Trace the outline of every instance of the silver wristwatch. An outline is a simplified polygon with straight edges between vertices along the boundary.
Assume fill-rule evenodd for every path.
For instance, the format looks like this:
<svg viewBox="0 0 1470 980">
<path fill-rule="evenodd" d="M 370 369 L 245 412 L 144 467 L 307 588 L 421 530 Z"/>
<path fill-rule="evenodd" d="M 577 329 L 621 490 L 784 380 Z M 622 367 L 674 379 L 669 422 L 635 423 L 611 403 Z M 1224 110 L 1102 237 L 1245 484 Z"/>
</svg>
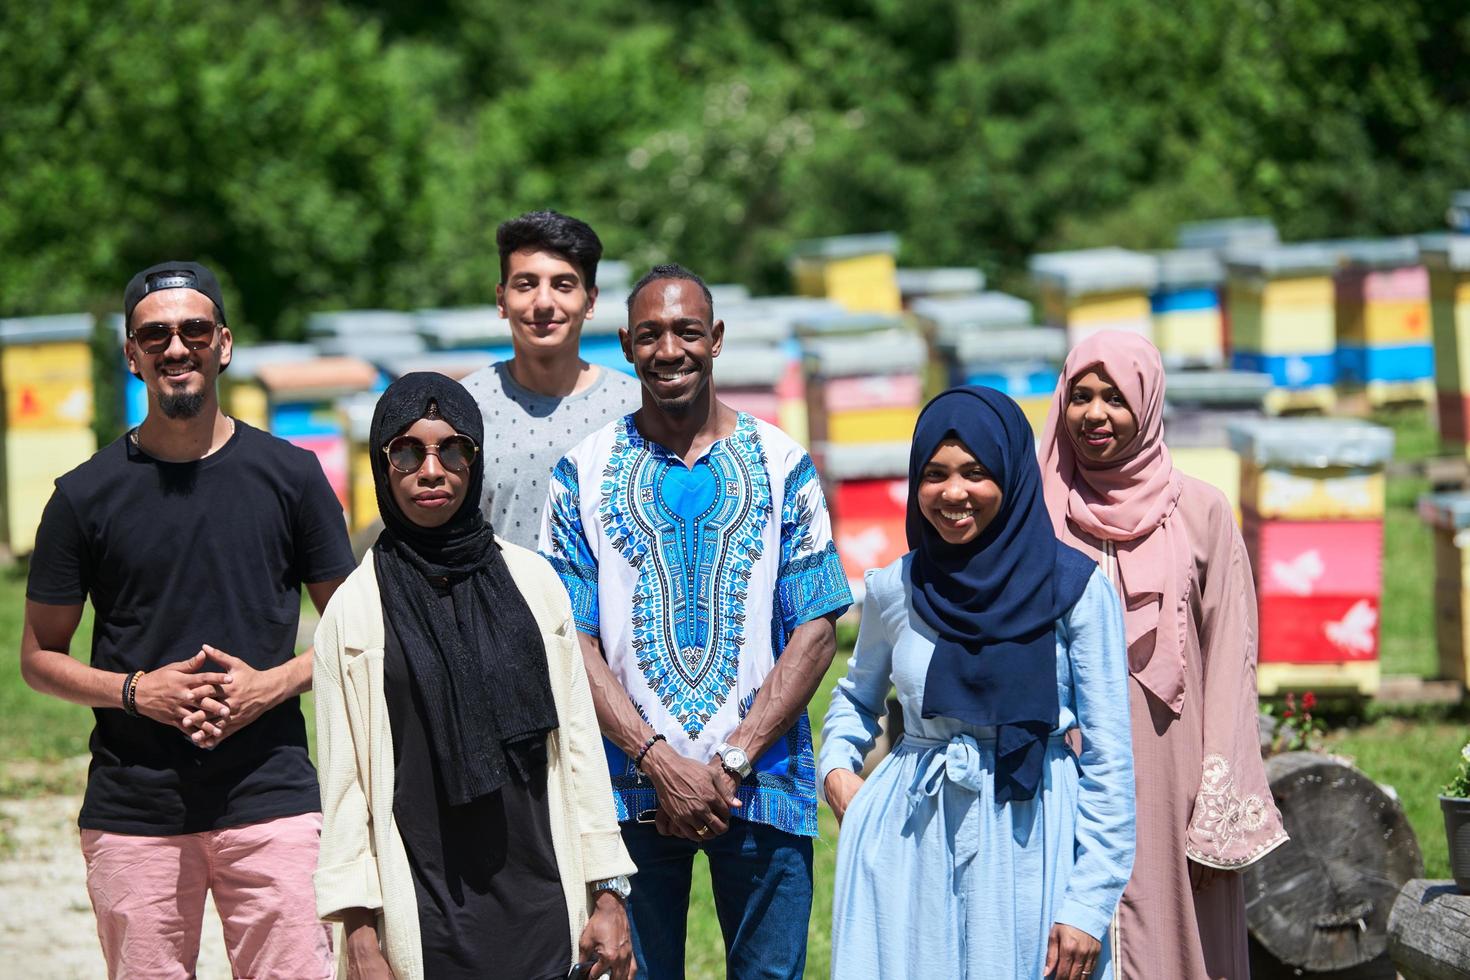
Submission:
<svg viewBox="0 0 1470 980">
<path fill-rule="evenodd" d="M 752 765 L 744 750 L 727 742 L 722 742 L 715 747 L 715 754 L 720 760 L 722 767 L 739 781 L 742 781 L 752 773 Z"/>
<path fill-rule="evenodd" d="M 631 894 L 631 881 L 627 875 L 620 875 L 615 877 L 594 882 L 591 887 L 594 893 L 605 891 L 613 894 L 622 901 L 626 902 Z"/>
</svg>

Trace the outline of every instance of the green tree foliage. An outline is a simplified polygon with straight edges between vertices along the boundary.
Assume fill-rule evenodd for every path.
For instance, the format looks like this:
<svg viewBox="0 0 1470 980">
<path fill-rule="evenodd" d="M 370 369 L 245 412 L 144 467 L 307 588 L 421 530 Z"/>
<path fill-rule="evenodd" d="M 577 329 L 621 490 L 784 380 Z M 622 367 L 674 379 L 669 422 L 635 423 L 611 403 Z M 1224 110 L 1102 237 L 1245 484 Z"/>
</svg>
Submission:
<svg viewBox="0 0 1470 980">
<path fill-rule="evenodd" d="M 217 264 L 237 323 L 267 336 L 294 336 L 312 309 L 486 302 L 497 276 L 493 234 L 499 220 L 528 208 L 554 206 L 592 220 L 613 254 L 640 265 L 675 257 L 714 277 L 768 290 L 787 288 L 784 256 L 797 238 L 852 232 L 898 230 L 907 264 L 976 264 L 1007 282 L 1034 250 L 1100 244 L 1167 246 L 1179 221 L 1236 214 L 1271 215 L 1289 238 L 1412 232 L 1438 226 L 1450 190 L 1470 181 L 1470 82 L 1461 67 L 1470 48 L 1470 9 L 1433 0 L 1003 0 L 729 0 L 702 4 L 484 0 L 267 0 L 199 5 L 172 0 L 63 0 L 51 5 L 4 4 L 0 23 L 0 315 L 114 307 L 127 274 L 159 257 L 191 255 Z"/>
</svg>

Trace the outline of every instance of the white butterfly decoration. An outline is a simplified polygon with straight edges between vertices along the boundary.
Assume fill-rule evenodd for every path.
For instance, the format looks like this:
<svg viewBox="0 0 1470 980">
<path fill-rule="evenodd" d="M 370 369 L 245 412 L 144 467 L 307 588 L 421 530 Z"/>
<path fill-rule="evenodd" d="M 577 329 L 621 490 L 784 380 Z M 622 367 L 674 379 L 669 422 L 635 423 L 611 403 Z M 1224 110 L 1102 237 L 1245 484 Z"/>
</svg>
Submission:
<svg viewBox="0 0 1470 980">
<path fill-rule="evenodd" d="M 1339 621 L 1330 621 L 1324 624 L 1324 629 L 1329 640 L 1340 649 L 1365 654 L 1371 654 L 1374 647 L 1374 638 L 1373 633 L 1378 621 L 1378 612 L 1369 601 L 1365 599 L 1355 603 Z"/>
<path fill-rule="evenodd" d="M 1270 571 L 1274 581 L 1293 594 L 1300 596 L 1313 595 L 1315 583 L 1325 574 L 1325 566 L 1319 550 L 1313 549 L 1302 553 L 1290 561 L 1271 561 Z"/>
<path fill-rule="evenodd" d="M 1298 504 L 1311 498 L 1316 490 L 1316 481 L 1282 472 L 1268 470 L 1261 477 L 1261 495 L 1268 510 L 1279 512 L 1288 511 Z"/>
<path fill-rule="evenodd" d="M 1372 503 L 1370 489 L 1371 483 L 1369 477 L 1364 475 L 1354 475 L 1323 480 L 1323 489 L 1330 499 L 1344 506 L 1358 510 L 1367 509 Z"/>
<path fill-rule="evenodd" d="M 848 555 L 856 567 L 867 568 L 877 567 L 881 556 L 888 547 L 889 537 L 881 527 L 870 526 L 858 533 L 840 536 L 839 549 Z"/>
</svg>

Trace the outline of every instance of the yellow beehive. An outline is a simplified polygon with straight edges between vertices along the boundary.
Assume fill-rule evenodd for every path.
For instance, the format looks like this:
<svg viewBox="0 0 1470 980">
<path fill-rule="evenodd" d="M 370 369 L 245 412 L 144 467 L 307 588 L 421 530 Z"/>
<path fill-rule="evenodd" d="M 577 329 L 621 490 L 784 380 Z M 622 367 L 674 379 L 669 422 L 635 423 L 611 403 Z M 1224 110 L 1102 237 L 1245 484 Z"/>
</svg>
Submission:
<svg viewBox="0 0 1470 980">
<path fill-rule="evenodd" d="M 834 443 L 845 444 L 903 441 L 912 437 L 918 414 L 918 407 L 887 407 L 827 412 L 827 440 Z"/>
<path fill-rule="evenodd" d="M 1239 455 L 1228 447 L 1189 446 L 1169 449 L 1174 466 L 1182 472 L 1198 479 L 1220 490 L 1229 501 L 1237 523 L 1241 523 L 1241 463 Z"/>
<path fill-rule="evenodd" d="M 803 295 L 829 298 L 854 313 L 899 313 L 902 308 L 896 266 L 897 237 L 891 234 L 843 236 L 798 243 L 793 252 L 790 265 L 797 292 Z"/>
<path fill-rule="evenodd" d="M 1385 483 L 1382 466 L 1392 456 L 1393 434 L 1390 429 L 1351 419 L 1277 419 L 1231 425 L 1230 433 L 1231 447 L 1241 455 L 1241 509 L 1265 519 L 1296 520 L 1382 520 L 1385 507 Z"/>
<path fill-rule="evenodd" d="M 348 518 L 350 530 L 355 533 L 368 527 L 379 517 L 372 466 L 370 439 L 371 421 L 378 398 L 376 392 L 347 397 L 338 404 L 343 418 L 343 426 L 348 438 L 348 473 L 349 483 Z"/>
<path fill-rule="evenodd" d="M 61 429 L 23 429 L 7 432 L 4 438 L 4 490 L 7 543 L 13 555 L 25 555 L 32 551 L 43 510 L 50 497 L 55 480 L 88 459 L 97 449 L 95 436 L 90 428 L 65 428 Z"/>
<path fill-rule="evenodd" d="M 808 409 L 805 397 L 781 398 L 778 406 L 779 426 L 785 433 L 801 445 L 809 447 L 810 440 L 809 435 Z"/>
<path fill-rule="evenodd" d="M 1335 349 L 1336 335 L 1333 280 L 1327 274 L 1271 279 L 1256 275 L 1232 276 L 1228 287 L 1232 348 L 1270 355 L 1329 352 Z"/>
<path fill-rule="evenodd" d="M 87 314 L 0 320 L 0 385 L 4 395 L 3 462 L 3 506 L 5 543 L 13 555 L 27 554 L 33 549 L 36 530 L 56 479 L 82 463 L 97 450 L 92 426 L 93 408 L 90 343 L 95 320 Z"/>
<path fill-rule="evenodd" d="M 265 389 L 255 380 L 243 380 L 225 385 L 226 412 L 234 417 L 258 429 L 269 432 L 269 399 Z"/>
<path fill-rule="evenodd" d="M 1154 341 L 1163 356 L 1174 362 L 1217 364 L 1222 360 L 1221 349 L 1222 317 L 1218 308 L 1211 310 L 1189 310 L 1153 314 Z"/>
<path fill-rule="evenodd" d="M 1153 326 L 1149 294 L 1157 282 L 1157 261 L 1154 256 L 1117 248 L 1100 248 L 1066 252 L 1043 253 L 1032 257 L 1029 269 L 1041 295 L 1042 311 L 1047 324 L 1066 329 L 1069 343 L 1075 345 L 1090 335 L 1106 330 L 1125 330 L 1153 339 Z"/>
<path fill-rule="evenodd" d="M 1019 397 L 1015 399 L 1032 428 L 1035 437 L 1039 439 L 1044 431 L 1053 402 L 1052 394 Z"/>
<path fill-rule="evenodd" d="M 1385 503 L 1385 480 L 1381 467 L 1332 467 L 1312 468 L 1271 465 L 1263 466 L 1247 461 L 1241 467 L 1241 504 L 1262 517 L 1293 520 L 1373 519 L 1383 517 Z"/>
<path fill-rule="evenodd" d="M 1376 695 L 1380 684 L 1380 665 L 1377 659 L 1367 660 L 1315 663 L 1262 662 L 1257 665 L 1257 686 L 1260 695 L 1270 697 L 1290 691 L 1301 691 L 1354 693 L 1368 697 Z"/>
<path fill-rule="evenodd" d="M 11 345 L 0 349 L 0 381 L 5 393 L 5 421 L 7 429 L 45 429 L 90 427 L 93 417 L 92 361 L 89 345 L 84 341 Z"/>
<path fill-rule="evenodd" d="M 1123 321 L 1148 321 L 1152 317 L 1148 296 L 1140 289 L 1125 290 L 1069 296 L 1064 290 L 1057 288 L 1044 288 L 1042 292 L 1042 309 L 1048 323 L 1070 327 L 1095 325 Z"/>
</svg>

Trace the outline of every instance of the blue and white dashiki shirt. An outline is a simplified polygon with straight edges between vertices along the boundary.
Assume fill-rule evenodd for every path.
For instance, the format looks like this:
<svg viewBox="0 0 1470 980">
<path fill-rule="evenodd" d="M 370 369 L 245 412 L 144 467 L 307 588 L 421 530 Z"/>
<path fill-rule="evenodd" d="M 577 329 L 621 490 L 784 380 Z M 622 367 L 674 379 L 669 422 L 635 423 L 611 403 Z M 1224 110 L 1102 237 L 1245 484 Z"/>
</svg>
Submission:
<svg viewBox="0 0 1470 980">
<path fill-rule="evenodd" d="M 818 475 L 808 454 L 782 431 L 743 412 L 732 435 L 715 442 L 691 469 L 666 448 L 642 438 L 631 414 L 609 424 L 580 442 L 555 466 L 539 544 L 567 586 L 578 630 L 599 637 L 608 664 L 644 718 L 682 755 L 705 763 L 745 716 L 794 628 L 807 621 L 844 610 L 853 602 L 834 544 Z M 798 835 L 817 836 L 815 772 L 810 722 L 804 712 L 791 730 L 754 762 L 755 774 L 738 789 L 740 817 Z M 620 822 L 656 806 L 655 790 L 620 749 L 604 739 Z"/>
</svg>

